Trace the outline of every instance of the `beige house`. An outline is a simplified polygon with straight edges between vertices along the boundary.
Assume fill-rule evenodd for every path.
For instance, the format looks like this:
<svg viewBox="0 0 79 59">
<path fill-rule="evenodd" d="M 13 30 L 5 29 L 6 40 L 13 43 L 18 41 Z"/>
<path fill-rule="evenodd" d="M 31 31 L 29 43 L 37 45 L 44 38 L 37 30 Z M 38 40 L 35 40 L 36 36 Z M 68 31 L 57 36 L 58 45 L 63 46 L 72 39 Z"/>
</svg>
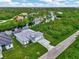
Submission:
<svg viewBox="0 0 79 59">
<path fill-rule="evenodd" d="M 15 19 L 17 21 L 23 21 L 24 17 L 22 16 L 16 16 Z"/>
</svg>

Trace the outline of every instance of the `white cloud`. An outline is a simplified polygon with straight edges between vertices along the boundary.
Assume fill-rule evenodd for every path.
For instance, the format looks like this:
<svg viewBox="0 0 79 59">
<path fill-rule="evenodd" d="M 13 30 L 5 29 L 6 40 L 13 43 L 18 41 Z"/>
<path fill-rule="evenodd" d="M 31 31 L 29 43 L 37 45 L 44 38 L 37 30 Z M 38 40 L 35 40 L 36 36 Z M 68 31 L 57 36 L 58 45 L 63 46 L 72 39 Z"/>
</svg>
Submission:
<svg viewBox="0 0 79 59">
<path fill-rule="evenodd" d="M 22 3 L 21 6 L 28 7 L 51 7 L 51 5 L 49 4 L 37 3 Z"/>
<path fill-rule="evenodd" d="M 9 2 L 10 4 L 11 0 L 0 0 L 0 2 Z"/>
<path fill-rule="evenodd" d="M 11 2 L 11 0 L 3 0 L 6 2 Z"/>
<path fill-rule="evenodd" d="M 79 7 L 79 0 L 39 0 L 45 2 L 52 5 L 52 7 Z"/>
<path fill-rule="evenodd" d="M 47 2 L 45 3 L 37 3 L 39 2 L 33 3 L 22 3 L 16 2 L 12 2 L 12 0 L 0 0 L 0 2 L 7 2 L 5 3 L 0 3 L 0 8 L 1 6 L 4 7 L 79 7 L 79 1 L 78 0 L 76 1 L 74 0 L 74 2 L 70 1 L 72 0 L 67 1 L 69 0 L 39 0 L 42 2 Z M 25 0 L 24 0 L 22 1 L 27 1 Z M 8 2 L 10 3 L 7 3 Z"/>
<path fill-rule="evenodd" d="M 37 3 L 21 3 L 17 2 L 14 2 L 10 3 L 4 3 L 0 4 L 0 7 L 50 7 L 53 6 L 49 4 Z"/>
<path fill-rule="evenodd" d="M 47 3 L 52 3 L 54 1 L 52 0 L 39 0 Z"/>
</svg>

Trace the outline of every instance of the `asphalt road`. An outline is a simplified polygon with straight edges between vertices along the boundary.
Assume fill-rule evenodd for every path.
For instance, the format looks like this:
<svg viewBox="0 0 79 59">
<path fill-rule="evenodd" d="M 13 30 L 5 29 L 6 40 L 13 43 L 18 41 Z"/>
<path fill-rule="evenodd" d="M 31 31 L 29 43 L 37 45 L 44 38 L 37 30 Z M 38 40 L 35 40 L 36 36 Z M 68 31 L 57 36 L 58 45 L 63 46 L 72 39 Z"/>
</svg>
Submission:
<svg viewBox="0 0 79 59">
<path fill-rule="evenodd" d="M 37 59 L 55 59 L 66 49 L 75 41 L 77 36 L 79 35 L 79 31 L 76 32 L 72 35 L 63 41 L 59 43 L 59 44 L 55 46 L 56 47 L 52 49 L 43 55 L 39 58 Z"/>
</svg>

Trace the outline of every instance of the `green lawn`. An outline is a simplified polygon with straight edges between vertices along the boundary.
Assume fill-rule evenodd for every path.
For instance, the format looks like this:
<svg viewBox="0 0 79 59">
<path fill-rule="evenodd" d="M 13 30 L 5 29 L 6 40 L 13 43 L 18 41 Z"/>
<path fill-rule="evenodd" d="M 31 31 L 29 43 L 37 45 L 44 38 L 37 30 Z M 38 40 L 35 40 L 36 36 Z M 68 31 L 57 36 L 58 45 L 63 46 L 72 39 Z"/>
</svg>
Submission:
<svg viewBox="0 0 79 59">
<path fill-rule="evenodd" d="M 37 43 L 32 43 L 30 44 L 26 47 L 22 46 L 16 39 L 13 39 L 14 48 L 3 52 L 4 58 L 2 59 L 36 59 L 42 55 L 46 52 L 47 52 L 47 48 L 46 50 L 44 47 Z"/>
<path fill-rule="evenodd" d="M 77 25 L 78 23 L 75 24 L 76 21 L 78 21 L 78 20 L 76 20 L 74 21 L 74 25 L 72 25 L 73 23 L 72 22 L 73 22 L 73 20 L 70 21 L 70 20 L 69 21 L 68 20 L 57 20 L 53 22 L 52 20 L 50 23 L 44 23 L 31 27 L 34 30 L 43 32 L 46 39 L 50 41 L 52 45 L 57 45 L 59 42 L 63 41 L 65 39 L 72 34 L 77 30 L 74 26 Z M 64 24 L 67 23 L 67 25 Z M 68 21 L 68 22 L 67 21 Z M 72 21 L 72 22 L 71 22 Z"/>
<path fill-rule="evenodd" d="M 76 41 L 68 48 L 60 55 L 59 56 L 57 59 L 79 59 L 79 36 Z"/>
<path fill-rule="evenodd" d="M 24 25 L 30 21 L 28 19 L 24 19 L 23 22 L 19 22 L 21 21 L 17 22 L 16 20 L 8 20 L 7 22 L 1 23 L 0 24 L 0 31 L 10 30 L 16 28 L 14 27 L 19 27 Z"/>
</svg>

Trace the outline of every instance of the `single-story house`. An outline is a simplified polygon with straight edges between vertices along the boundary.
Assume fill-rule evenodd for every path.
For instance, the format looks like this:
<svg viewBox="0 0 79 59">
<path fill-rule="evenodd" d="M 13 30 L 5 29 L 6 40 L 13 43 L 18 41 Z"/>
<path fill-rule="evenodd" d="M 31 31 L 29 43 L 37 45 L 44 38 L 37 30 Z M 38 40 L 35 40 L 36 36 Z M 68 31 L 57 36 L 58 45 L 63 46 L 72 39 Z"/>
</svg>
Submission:
<svg viewBox="0 0 79 59">
<path fill-rule="evenodd" d="M 35 25 L 41 23 L 43 20 L 43 18 L 41 17 L 37 18 L 36 18 L 31 22 Z"/>
<path fill-rule="evenodd" d="M 25 29 L 27 30 L 24 30 L 21 32 L 13 34 L 15 35 L 17 40 L 23 45 L 25 45 L 29 43 L 30 41 L 34 43 L 35 42 L 36 42 L 42 38 L 43 38 L 43 33 L 36 31 L 34 31 L 30 29 Z"/>
<path fill-rule="evenodd" d="M 17 21 L 23 21 L 24 17 L 22 16 L 16 16 L 14 19 Z"/>
<path fill-rule="evenodd" d="M 12 40 L 6 33 L 2 32 L 0 32 L 0 48 L 1 46 L 3 50 L 3 48 L 8 49 L 13 48 Z"/>
<path fill-rule="evenodd" d="M 56 12 L 59 14 L 63 14 L 63 12 L 59 11 L 60 12 Z"/>
<path fill-rule="evenodd" d="M 26 13 L 21 13 L 20 15 L 27 15 L 25 16 L 29 15 Z"/>
<path fill-rule="evenodd" d="M 26 13 L 21 13 L 20 15 L 24 17 L 25 18 L 29 17 L 28 16 L 28 14 Z"/>
<path fill-rule="evenodd" d="M 5 31 L 6 34 L 8 35 L 12 35 L 12 31 L 10 29 L 9 31 Z"/>
<path fill-rule="evenodd" d="M 49 12 L 47 16 L 43 17 L 46 18 L 46 22 L 48 22 L 52 20 L 53 22 L 56 18 L 56 14 L 55 16 L 54 12 Z"/>
<path fill-rule="evenodd" d="M 50 12 L 51 20 L 54 21 L 55 20 L 55 16 L 54 12 Z"/>
</svg>

